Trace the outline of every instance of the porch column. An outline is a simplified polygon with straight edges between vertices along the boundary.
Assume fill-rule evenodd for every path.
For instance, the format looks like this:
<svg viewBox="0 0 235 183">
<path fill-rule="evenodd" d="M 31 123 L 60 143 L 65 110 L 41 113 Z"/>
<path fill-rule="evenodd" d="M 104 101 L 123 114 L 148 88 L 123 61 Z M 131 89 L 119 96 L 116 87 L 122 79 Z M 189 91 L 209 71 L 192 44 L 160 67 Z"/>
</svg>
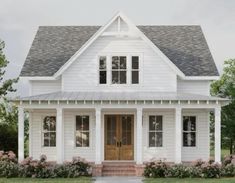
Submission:
<svg viewBox="0 0 235 183">
<path fill-rule="evenodd" d="M 215 162 L 220 163 L 221 163 L 221 107 L 216 107 L 215 110 L 214 114 L 215 116 L 215 137 L 214 141 L 215 145 Z"/>
<path fill-rule="evenodd" d="M 181 163 L 182 159 L 182 120 L 181 122 L 182 116 L 182 108 L 178 107 L 175 110 L 175 163 Z"/>
<path fill-rule="evenodd" d="M 101 164 L 101 108 L 96 108 L 96 121 L 95 128 L 96 132 L 95 130 L 96 134 L 96 151 L 95 164 Z"/>
<path fill-rule="evenodd" d="M 58 164 L 62 164 L 64 160 L 64 141 L 63 124 L 63 109 L 60 107 L 59 106 L 56 110 L 57 114 L 56 115 L 56 146 L 57 158 L 57 162 Z"/>
<path fill-rule="evenodd" d="M 141 108 L 137 108 L 137 117 L 136 122 L 137 120 L 136 127 L 136 147 L 137 145 L 136 152 L 136 163 L 139 164 L 143 164 L 142 155 L 142 147 L 143 149 L 142 144 L 142 117 L 143 109 Z"/>
<path fill-rule="evenodd" d="M 18 109 L 18 161 L 20 162 L 24 160 L 24 111 L 23 107 L 19 106 Z"/>
</svg>

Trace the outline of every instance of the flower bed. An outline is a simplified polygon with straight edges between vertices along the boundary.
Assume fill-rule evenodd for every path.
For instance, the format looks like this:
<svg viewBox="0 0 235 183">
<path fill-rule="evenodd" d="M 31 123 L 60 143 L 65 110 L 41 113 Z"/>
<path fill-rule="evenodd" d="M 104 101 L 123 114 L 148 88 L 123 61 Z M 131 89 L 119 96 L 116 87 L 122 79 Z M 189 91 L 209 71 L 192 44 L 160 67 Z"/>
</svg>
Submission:
<svg viewBox="0 0 235 183">
<path fill-rule="evenodd" d="M 206 162 L 199 160 L 189 165 L 178 164 L 170 165 L 165 162 L 161 161 L 154 161 L 147 163 L 146 164 L 144 172 L 144 176 L 147 177 L 151 177 L 155 178 L 162 177 L 168 177 L 187 178 L 185 177 L 194 178 L 211 178 L 230 177 L 234 177 L 235 175 L 235 155 L 231 155 L 226 157 L 222 163 L 222 164 L 215 163 L 211 160 L 207 162 Z"/>
<path fill-rule="evenodd" d="M 83 159 L 79 157 L 77 157 L 73 158 L 72 162 L 65 162 L 64 164 L 60 164 L 50 163 L 46 161 L 46 156 L 42 155 L 39 160 L 33 160 L 33 159 L 29 157 L 27 158 L 19 164 L 14 153 L 10 151 L 9 152 L 5 152 L 1 151 L 0 154 L 0 177 L 23 177 L 44 178 L 73 178 L 83 176 L 90 176 L 91 174 L 91 166 Z"/>
</svg>

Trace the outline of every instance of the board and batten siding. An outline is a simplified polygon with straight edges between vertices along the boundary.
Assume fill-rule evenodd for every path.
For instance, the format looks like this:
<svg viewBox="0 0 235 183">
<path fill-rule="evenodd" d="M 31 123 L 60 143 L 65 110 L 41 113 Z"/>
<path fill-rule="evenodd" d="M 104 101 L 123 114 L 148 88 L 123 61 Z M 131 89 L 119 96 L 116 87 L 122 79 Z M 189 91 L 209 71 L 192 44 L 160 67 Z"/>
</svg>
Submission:
<svg viewBox="0 0 235 183">
<path fill-rule="evenodd" d="M 59 80 L 46 81 L 44 80 L 30 81 L 31 88 L 30 95 L 36 95 L 49 93 L 61 91 L 61 79 L 57 79 Z"/>
<path fill-rule="evenodd" d="M 167 91 L 172 92 L 176 92 L 177 88 L 177 78 L 174 72 L 161 57 L 156 54 L 143 40 L 135 38 L 123 38 L 109 37 L 105 36 L 99 38 L 76 60 L 73 63 L 62 75 L 63 86 L 62 87 L 64 91 L 138 91 L 155 91 L 162 92 Z M 102 55 L 119 56 L 126 55 L 130 57 L 132 55 L 140 55 L 140 84 L 129 84 L 111 85 L 113 84 L 101 85 L 99 84 L 98 65 L 98 55 Z M 108 72 L 112 75 L 110 69 Z M 130 64 L 126 63 L 128 64 L 130 68 Z"/>
<path fill-rule="evenodd" d="M 185 80 L 177 79 L 177 92 L 180 93 L 186 93 L 197 94 L 209 96 L 210 94 L 210 84 L 211 82 L 207 80 L 205 81 L 189 80 Z"/>
<path fill-rule="evenodd" d="M 152 110 L 154 111 L 145 112 L 143 116 L 143 161 L 149 161 L 152 159 L 160 160 L 159 159 L 169 162 L 174 162 L 175 156 L 175 110 Z M 201 110 L 182 110 L 182 116 L 193 115 L 191 116 L 196 116 L 196 130 L 197 128 L 196 135 L 196 147 L 182 147 L 182 161 L 185 162 L 190 161 L 194 161 L 198 159 L 207 160 L 209 159 L 210 150 L 209 143 L 209 112 Z M 149 115 L 163 115 L 163 147 L 149 147 L 149 136 L 148 132 L 149 128 Z"/>
</svg>

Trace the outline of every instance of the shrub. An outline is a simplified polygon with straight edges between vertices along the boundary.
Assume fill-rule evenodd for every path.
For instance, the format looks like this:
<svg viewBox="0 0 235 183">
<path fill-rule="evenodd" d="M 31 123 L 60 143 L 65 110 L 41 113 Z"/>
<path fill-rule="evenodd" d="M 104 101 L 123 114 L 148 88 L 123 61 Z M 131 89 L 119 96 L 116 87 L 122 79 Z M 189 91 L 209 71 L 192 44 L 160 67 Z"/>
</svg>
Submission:
<svg viewBox="0 0 235 183">
<path fill-rule="evenodd" d="M 205 163 L 201 165 L 201 168 L 202 172 L 201 177 L 206 178 L 219 178 L 221 175 L 221 166 L 219 164 L 215 163 L 207 162 L 209 163 Z"/>
<path fill-rule="evenodd" d="M 154 161 L 156 162 L 151 162 L 146 164 L 144 172 L 144 176 L 149 177 L 155 177 L 153 178 L 161 177 L 165 177 L 168 171 L 169 165 L 164 162 L 160 161 Z"/>
<path fill-rule="evenodd" d="M 222 166 L 221 172 L 221 176 L 224 177 L 231 177 L 235 176 L 235 164 L 234 166 L 231 162 L 230 164 L 225 165 L 227 166 Z"/>
<path fill-rule="evenodd" d="M 167 174 L 167 177 L 176 177 L 181 178 L 190 177 L 190 171 L 191 173 L 190 168 L 192 168 L 181 164 L 176 164 L 172 166 L 171 165 L 171 169 L 170 167 Z"/>
<path fill-rule="evenodd" d="M 18 167 L 17 160 L 15 155 L 12 151 L 6 152 L 0 151 L 0 177 L 8 177 L 6 178 L 13 177 L 17 177 L 18 175 Z"/>
</svg>

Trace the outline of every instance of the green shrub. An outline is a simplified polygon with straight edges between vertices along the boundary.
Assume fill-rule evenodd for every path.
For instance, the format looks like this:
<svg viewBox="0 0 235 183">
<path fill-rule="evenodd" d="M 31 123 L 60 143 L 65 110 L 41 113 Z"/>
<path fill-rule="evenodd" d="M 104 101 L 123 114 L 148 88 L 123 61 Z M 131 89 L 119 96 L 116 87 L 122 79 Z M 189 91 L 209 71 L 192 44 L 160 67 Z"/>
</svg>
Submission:
<svg viewBox="0 0 235 183">
<path fill-rule="evenodd" d="M 168 169 L 167 177 L 174 177 L 181 178 L 190 177 L 190 171 L 191 173 L 190 169 L 191 167 L 180 164 L 176 164 L 172 166 Z"/>
<path fill-rule="evenodd" d="M 0 177 L 8 177 L 6 178 L 13 177 L 17 177 L 18 175 L 18 167 L 17 160 L 15 155 L 12 151 L 6 152 L 0 151 Z"/>
<path fill-rule="evenodd" d="M 201 165 L 202 174 L 201 175 L 202 178 L 217 178 L 221 177 L 221 165 L 220 165 L 216 163 L 215 163 L 207 162 L 209 163 L 205 163 Z"/>
<path fill-rule="evenodd" d="M 235 165 L 234 165 L 230 163 L 230 164 L 225 165 L 227 166 L 222 166 L 221 172 L 221 176 L 224 177 L 234 177 L 235 175 Z"/>
</svg>

